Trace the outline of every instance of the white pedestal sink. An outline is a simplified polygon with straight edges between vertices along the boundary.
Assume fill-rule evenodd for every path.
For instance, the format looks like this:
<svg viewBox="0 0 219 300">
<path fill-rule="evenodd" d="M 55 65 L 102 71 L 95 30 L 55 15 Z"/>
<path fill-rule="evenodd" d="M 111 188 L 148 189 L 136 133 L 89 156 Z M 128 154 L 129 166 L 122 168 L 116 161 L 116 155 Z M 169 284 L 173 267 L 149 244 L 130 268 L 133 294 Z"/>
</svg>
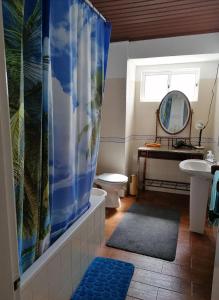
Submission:
<svg viewBox="0 0 219 300">
<path fill-rule="evenodd" d="M 179 168 L 184 172 L 191 176 L 190 197 L 190 231 L 195 232 L 202 234 L 204 233 L 205 222 L 207 205 L 209 192 L 209 188 L 212 176 L 211 173 L 211 163 L 204 160 L 189 159 L 183 161 L 179 164 Z"/>
</svg>

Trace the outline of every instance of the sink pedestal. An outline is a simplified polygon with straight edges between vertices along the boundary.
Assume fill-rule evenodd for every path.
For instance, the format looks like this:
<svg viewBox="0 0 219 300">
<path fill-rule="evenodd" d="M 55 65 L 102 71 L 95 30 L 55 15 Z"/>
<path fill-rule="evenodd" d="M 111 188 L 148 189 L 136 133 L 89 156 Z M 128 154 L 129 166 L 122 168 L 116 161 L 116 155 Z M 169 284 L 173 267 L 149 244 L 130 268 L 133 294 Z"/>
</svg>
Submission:
<svg viewBox="0 0 219 300">
<path fill-rule="evenodd" d="M 206 214 L 208 199 L 210 180 L 206 178 L 202 177 L 193 176 L 191 177 L 190 194 L 190 231 L 195 232 L 202 234 L 204 233 L 205 222 L 206 218 Z"/>
<path fill-rule="evenodd" d="M 182 171 L 186 173 L 191 177 L 190 194 L 190 231 L 195 232 L 202 234 L 204 233 L 207 206 L 209 191 L 210 182 L 212 178 L 211 169 L 211 164 L 204 160 L 200 160 L 191 159 L 180 162 L 179 166 Z"/>
</svg>

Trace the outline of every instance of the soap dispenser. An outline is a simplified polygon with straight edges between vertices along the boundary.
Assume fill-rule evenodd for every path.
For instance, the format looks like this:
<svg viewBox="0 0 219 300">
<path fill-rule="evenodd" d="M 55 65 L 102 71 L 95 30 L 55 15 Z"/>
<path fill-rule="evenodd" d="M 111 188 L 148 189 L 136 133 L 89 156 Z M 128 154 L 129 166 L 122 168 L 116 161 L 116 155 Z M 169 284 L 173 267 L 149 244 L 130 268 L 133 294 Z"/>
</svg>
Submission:
<svg viewBox="0 0 219 300">
<path fill-rule="evenodd" d="M 212 151 L 210 150 L 208 151 L 207 152 L 206 160 L 213 163 L 215 162 L 215 157 Z"/>
</svg>

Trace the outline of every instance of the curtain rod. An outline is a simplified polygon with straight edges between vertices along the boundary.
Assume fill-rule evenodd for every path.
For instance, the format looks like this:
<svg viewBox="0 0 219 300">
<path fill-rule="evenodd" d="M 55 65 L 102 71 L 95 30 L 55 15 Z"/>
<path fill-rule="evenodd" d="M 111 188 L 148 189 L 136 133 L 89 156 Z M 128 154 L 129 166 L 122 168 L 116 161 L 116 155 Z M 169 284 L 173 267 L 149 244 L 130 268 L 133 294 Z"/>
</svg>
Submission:
<svg viewBox="0 0 219 300">
<path fill-rule="evenodd" d="M 89 0 L 85 0 L 85 1 L 98 15 L 105 21 L 106 21 L 105 17 L 99 12 Z"/>
</svg>

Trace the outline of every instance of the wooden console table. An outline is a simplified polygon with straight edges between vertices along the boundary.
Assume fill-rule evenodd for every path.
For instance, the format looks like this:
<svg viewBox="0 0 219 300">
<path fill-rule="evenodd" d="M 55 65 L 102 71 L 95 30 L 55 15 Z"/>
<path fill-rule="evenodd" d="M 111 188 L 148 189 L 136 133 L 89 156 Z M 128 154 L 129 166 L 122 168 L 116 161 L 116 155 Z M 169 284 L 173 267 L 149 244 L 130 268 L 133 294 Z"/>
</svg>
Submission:
<svg viewBox="0 0 219 300">
<path fill-rule="evenodd" d="M 146 147 L 142 147 L 138 148 L 138 195 L 140 190 L 144 190 L 146 181 L 147 158 L 153 159 L 157 159 L 172 160 L 180 161 L 188 159 L 203 159 L 204 157 L 204 150 L 189 149 L 185 149 L 181 148 L 180 149 L 176 149 L 172 147 L 163 146 L 159 148 Z M 168 188 L 170 188 L 170 183 L 175 184 L 175 189 L 182 190 L 186 190 L 183 186 L 187 183 L 171 181 L 166 181 L 154 179 L 150 180 L 156 182 L 161 182 L 161 187 Z M 140 158 L 144 158 L 144 162 L 143 173 L 142 179 L 141 180 L 140 173 Z M 165 186 L 164 182 L 168 183 Z M 169 187 L 168 185 L 169 182 Z"/>
</svg>

